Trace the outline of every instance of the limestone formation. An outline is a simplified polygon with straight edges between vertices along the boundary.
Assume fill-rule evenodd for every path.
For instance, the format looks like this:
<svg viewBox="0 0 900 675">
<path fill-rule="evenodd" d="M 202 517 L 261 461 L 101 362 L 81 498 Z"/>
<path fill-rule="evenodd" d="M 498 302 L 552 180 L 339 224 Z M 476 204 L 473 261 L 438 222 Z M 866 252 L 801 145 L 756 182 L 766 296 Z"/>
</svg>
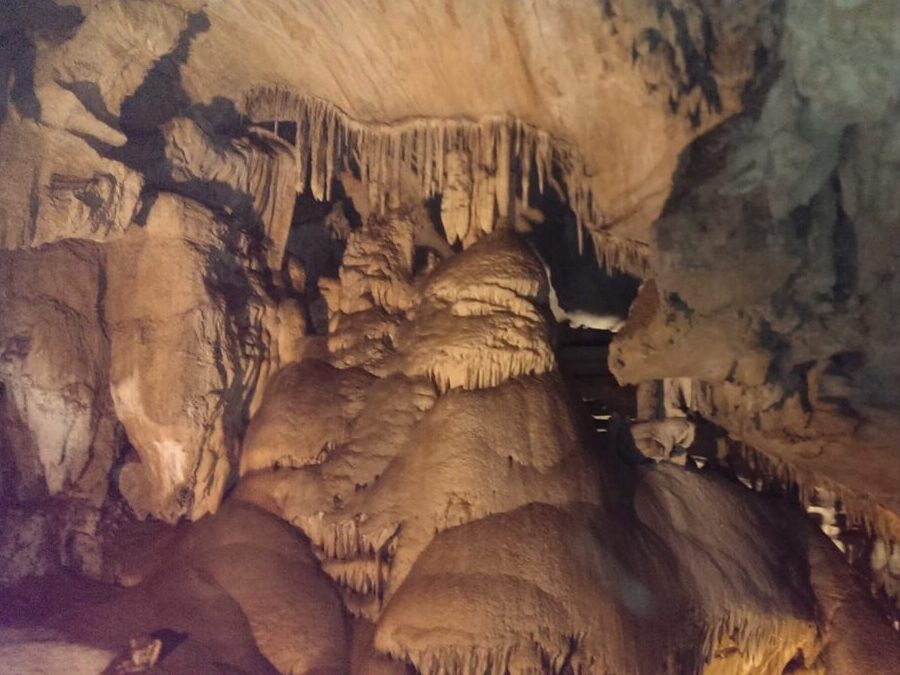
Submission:
<svg viewBox="0 0 900 675">
<path fill-rule="evenodd" d="M 640 422 L 631 426 L 631 433 L 639 450 L 647 457 L 655 459 L 664 459 L 669 458 L 676 448 L 683 450 L 689 449 L 694 440 L 695 430 L 693 424 L 689 420 L 675 418 Z"/>
<path fill-rule="evenodd" d="M 784 66 L 757 106 L 699 141 L 686 157 L 681 181 L 654 230 L 653 281 L 648 281 L 634 306 L 628 328 L 618 335 L 609 363 L 621 380 L 633 382 L 672 376 L 693 377 L 703 389 L 687 406 L 727 428 L 734 436 L 765 453 L 808 492 L 817 484 L 839 493 L 858 518 L 895 538 L 899 470 L 892 448 L 896 427 L 890 412 L 896 359 L 896 324 L 885 309 L 897 295 L 892 280 L 897 259 L 895 191 L 878 187 L 894 173 L 890 159 L 895 137 L 891 111 L 897 100 L 897 84 L 887 77 L 877 94 L 864 94 L 881 70 L 900 63 L 900 54 L 884 28 L 898 16 L 893 3 L 800 3 L 787 7 L 782 48 Z M 847 58 L 831 59 L 840 50 Z"/>
<path fill-rule="evenodd" d="M 0 129 L 0 143 L 4 148 L 0 169 L 4 175 L 22 176 L 22 180 L 4 181 L 0 189 L 3 201 L 0 222 L 0 249 L 15 249 L 39 246 L 68 239 L 104 241 L 120 236 L 130 227 L 135 216 L 144 180 L 140 173 L 100 154 L 82 135 L 100 136 L 106 131 L 117 134 L 114 143 L 121 144 L 124 138 L 95 119 L 84 109 L 72 93 L 55 86 L 53 97 L 44 99 L 45 106 L 52 114 L 63 116 L 59 126 L 51 119 L 40 125 L 33 120 L 19 118 L 13 109 Z M 78 117 L 66 108 L 74 108 L 82 117 L 93 121 L 101 130 L 90 126 L 83 128 L 73 123 Z"/>
<path fill-rule="evenodd" d="M 12 672 L 68 672 L 80 675 L 88 675 L 104 671 L 113 659 L 115 652 L 76 643 L 66 639 L 64 635 L 46 631 L 40 633 L 5 630 L 0 633 L 0 663 Z"/>
<path fill-rule="evenodd" d="M 369 374 L 351 369 L 339 370 L 324 362 L 308 359 L 284 368 L 273 377 L 267 388 L 265 399 L 249 427 L 243 441 L 240 470 L 241 474 L 253 471 L 275 468 L 298 468 L 318 464 L 326 460 L 329 453 L 347 441 L 351 422 L 360 412 L 365 404 L 364 393 L 374 379 Z"/>
<path fill-rule="evenodd" d="M 236 214 L 258 229 L 256 236 L 261 239 L 266 252 L 266 262 L 274 271 L 281 268 L 292 216 L 295 179 L 292 174 L 294 152 L 277 136 L 264 134 L 259 131 L 240 139 L 216 138 L 205 132 L 192 120 L 176 117 L 162 128 L 166 143 L 164 153 L 168 176 L 160 178 L 161 182 L 172 181 L 176 189 L 214 207 Z"/>
<path fill-rule="evenodd" d="M 11 0 L 0 11 L 0 672 L 104 672 L 508 675 L 894 673 L 900 660 L 900 456 L 898 289 L 900 6 L 893 0 L 535 0 L 361 2 L 357 0 Z"/>
<path fill-rule="evenodd" d="M 545 280 L 537 260 L 513 235 L 500 231 L 440 267 L 424 284 L 414 320 L 403 326 L 397 338 L 398 352 L 397 367 L 408 375 L 427 375 L 443 390 L 460 387 L 474 389 L 496 385 L 516 376 L 543 373 L 553 368 L 554 358 L 549 345 L 549 329 L 543 316 L 534 305 L 546 293 Z"/>
<path fill-rule="evenodd" d="M 138 514 L 150 514 L 173 521 L 186 514 L 196 518 L 217 508 L 237 455 L 237 430 L 242 424 L 268 358 L 271 337 L 264 329 L 262 317 L 267 310 L 242 266 L 240 249 L 228 240 L 239 235 L 197 204 L 171 195 L 161 195 L 151 207 L 145 225 L 109 246 L 107 279 L 108 291 L 104 306 L 111 346 L 110 388 L 117 415 L 140 459 L 123 466 L 118 487 Z M 150 280 L 161 274 L 165 285 Z"/>
<path fill-rule="evenodd" d="M 12 461 L 15 477 L 6 494 L 25 501 L 46 494 L 69 493 L 102 501 L 113 461 L 118 451 L 117 425 L 109 393 L 110 342 L 97 308 L 105 301 L 106 281 L 102 250 L 90 243 L 74 241 L 56 243 L 23 252 L 0 252 L 0 344 L 3 350 L 0 359 L 0 378 L 2 382 L 0 443 Z"/>
</svg>

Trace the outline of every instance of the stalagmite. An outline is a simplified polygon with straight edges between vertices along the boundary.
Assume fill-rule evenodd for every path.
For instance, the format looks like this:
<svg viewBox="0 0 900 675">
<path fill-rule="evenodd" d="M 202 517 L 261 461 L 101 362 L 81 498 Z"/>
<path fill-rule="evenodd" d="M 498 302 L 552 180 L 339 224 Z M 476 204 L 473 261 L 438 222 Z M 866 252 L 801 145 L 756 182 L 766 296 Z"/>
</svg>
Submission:
<svg viewBox="0 0 900 675">
<path fill-rule="evenodd" d="M 269 383 L 265 400 L 245 435 L 240 464 L 240 474 L 277 467 L 296 468 L 321 463 L 328 453 L 328 448 L 344 442 L 348 432 L 348 420 L 356 416 L 362 404 L 362 391 L 372 383 L 372 377 L 365 373 L 353 370 L 338 370 L 323 362 L 308 359 L 282 369 Z M 299 428 L 300 420 L 305 418 L 311 420 Z M 316 388 L 309 387 L 310 383 L 316 383 Z"/>
</svg>

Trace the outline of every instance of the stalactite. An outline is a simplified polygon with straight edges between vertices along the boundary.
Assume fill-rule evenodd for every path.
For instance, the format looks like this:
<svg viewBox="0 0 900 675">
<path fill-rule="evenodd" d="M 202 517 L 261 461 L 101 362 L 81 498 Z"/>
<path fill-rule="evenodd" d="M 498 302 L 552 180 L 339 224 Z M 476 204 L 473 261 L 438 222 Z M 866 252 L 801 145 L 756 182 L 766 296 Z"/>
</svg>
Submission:
<svg viewBox="0 0 900 675">
<path fill-rule="evenodd" d="M 358 594 L 378 596 L 383 592 L 385 571 L 380 555 L 369 556 L 369 557 L 346 560 L 334 559 L 325 559 L 322 563 L 322 570 L 340 585 Z"/>
<path fill-rule="evenodd" d="M 364 521 L 357 518 L 351 518 L 343 521 L 329 522 L 324 521 L 324 513 L 313 516 L 297 518 L 293 524 L 302 530 L 322 557 L 333 560 L 353 560 L 367 557 L 393 555 L 395 543 L 394 538 L 399 529 L 399 524 L 383 528 L 373 533 L 366 533 L 359 527 Z"/>
<path fill-rule="evenodd" d="M 450 236 L 468 245 L 495 228 L 498 221 L 510 221 L 517 194 L 527 208 L 533 186 L 540 193 L 552 185 L 560 191 L 576 215 L 580 248 L 583 244 L 583 227 L 592 237 L 599 264 L 643 277 L 647 270 L 647 245 L 609 236 L 595 198 L 593 176 L 574 147 L 522 121 L 507 117 L 489 117 L 476 121 L 458 118 L 435 119 L 415 118 L 391 124 L 358 122 L 326 100 L 299 96 L 283 87 L 261 87 L 251 90 L 244 100 L 244 111 L 252 121 L 293 120 L 296 124 L 297 184 L 301 190 L 309 189 L 317 200 L 330 200 L 333 180 L 342 171 L 348 170 L 351 156 L 370 191 L 370 203 L 383 210 L 396 205 L 404 172 L 415 174 L 428 198 L 443 193 L 448 186 L 468 189 L 469 206 L 465 214 L 459 204 Z M 453 160 L 454 153 L 467 156 L 470 185 L 454 176 L 460 163 Z"/>
<path fill-rule="evenodd" d="M 648 258 L 649 254 L 649 248 L 647 244 L 634 241 L 615 238 L 610 237 L 604 233 L 597 233 L 590 230 L 598 263 L 609 269 L 622 271 L 640 278 L 646 277 L 649 272 Z"/>
<path fill-rule="evenodd" d="M 706 663 L 712 662 L 719 652 L 728 653 L 736 649 L 741 656 L 742 665 L 754 667 L 754 672 L 771 672 L 772 666 L 778 666 L 778 672 L 797 655 L 799 645 L 807 646 L 811 653 L 802 653 L 809 663 L 815 659 L 814 649 L 816 630 L 814 622 L 758 614 L 751 612 L 734 611 L 726 614 L 717 622 L 708 626 L 703 644 L 703 657 Z"/>
<path fill-rule="evenodd" d="M 874 544 L 880 541 L 891 547 L 896 546 L 896 521 L 892 514 L 865 496 L 860 496 L 821 476 L 808 472 L 784 459 L 764 453 L 743 442 L 722 439 L 726 446 L 724 453 L 735 460 L 738 477 L 747 488 L 757 491 L 775 490 L 795 497 L 799 505 L 809 513 L 821 513 L 821 495 L 825 494 L 833 510 L 838 505 L 846 521 L 843 532 L 856 530 L 864 532 L 866 539 Z M 691 407 L 702 414 L 709 413 L 709 385 L 695 380 L 694 384 L 695 396 Z M 852 564 L 856 562 L 850 552 L 840 544 L 842 529 L 826 523 L 831 531 L 826 533 Z M 900 595 L 883 575 L 879 577 L 874 566 L 875 582 L 892 598 Z"/>
<path fill-rule="evenodd" d="M 868 537 L 877 537 L 892 538 L 893 524 L 869 499 L 859 497 L 843 489 L 840 485 L 826 480 L 820 476 L 811 475 L 785 460 L 767 455 L 744 443 L 731 442 L 729 448 L 751 472 L 750 480 L 751 486 L 760 490 L 774 487 L 784 492 L 795 494 L 800 505 L 806 508 L 815 502 L 815 491 L 824 489 L 835 495 L 835 499 L 841 502 L 845 511 L 848 524 L 852 527 L 864 529 Z"/>
</svg>

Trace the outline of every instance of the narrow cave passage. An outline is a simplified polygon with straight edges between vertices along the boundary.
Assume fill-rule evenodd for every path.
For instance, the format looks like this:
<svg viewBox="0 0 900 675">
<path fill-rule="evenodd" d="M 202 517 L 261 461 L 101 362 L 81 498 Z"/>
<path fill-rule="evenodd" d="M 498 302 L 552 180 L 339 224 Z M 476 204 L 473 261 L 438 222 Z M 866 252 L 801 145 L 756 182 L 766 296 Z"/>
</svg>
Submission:
<svg viewBox="0 0 900 675">
<path fill-rule="evenodd" d="M 610 451 L 618 440 L 608 436 L 612 424 L 631 426 L 641 451 L 647 459 L 671 461 L 692 470 L 709 472 L 745 489 L 779 503 L 794 513 L 804 513 L 831 541 L 870 590 L 887 623 L 900 632 L 900 612 L 884 581 L 894 545 L 875 534 L 848 512 L 841 498 L 823 486 L 805 491 L 792 476 L 782 474 L 766 455 L 729 438 L 728 432 L 693 410 L 691 384 L 683 380 L 656 380 L 634 385 L 620 385 L 609 369 L 609 348 L 618 328 L 615 317 L 624 318 L 637 295 L 640 280 L 623 273 L 611 272 L 598 265 L 592 251 L 578 251 L 573 214 L 552 190 L 534 198 L 539 210 L 528 236 L 548 268 L 556 329 L 555 349 L 560 369 L 573 400 L 581 402 L 588 426 L 602 438 L 601 451 Z M 690 434 L 677 437 L 664 433 L 653 433 L 654 427 L 674 413 L 692 427 Z"/>
<path fill-rule="evenodd" d="M 632 386 L 620 386 L 608 367 L 609 343 L 624 323 L 638 290 L 639 280 L 629 274 L 610 270 L 598 262 L 593 247 L 579 246 L 576 218 L 555 189 L 531 196 L 536 216 L 526 237 L 533 245 L 546 266 L 550 291 L 549 303 L 551 316 L 556 323 L 556 354 L 560 370 L 574 401 L 581 401 L 596 433 L 607 433 L 613 414 L 629 422 L 635 421 L 637 414 L 636 389 Z"/>
</svg>

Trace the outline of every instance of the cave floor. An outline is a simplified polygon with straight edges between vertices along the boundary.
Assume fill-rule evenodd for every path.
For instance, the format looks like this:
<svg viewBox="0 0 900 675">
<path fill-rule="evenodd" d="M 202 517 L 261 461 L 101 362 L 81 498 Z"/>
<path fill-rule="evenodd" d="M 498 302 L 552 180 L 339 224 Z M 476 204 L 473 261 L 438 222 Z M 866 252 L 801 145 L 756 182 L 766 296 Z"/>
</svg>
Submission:
<svg viewBox="0 0 900 675">
<path fill-rule="evenodd" d="M 138 672 L 176 674 L 209 673 L 277 673 L 257 649 L 245 617 L 236 603 L 213 580 L 185 570 L 172 570 L 131 588 L 123 588 L 66 572 L 25 580 L 0 594 L 0 650 L 9 633 L 26 636 L 28 644 L 19 645 L 22 658 L 28 662 L 30 647 L 52 638 L 78 646 L 69 651 L 68 673 L 95 673 L 88 662 L 79 658 L 80 649 L 97 648 L 115 655 L 106 673 L 127 672 L 116 668 L 131 657 L 130 641 L 139 638 L 159 639 L 163 646 L 156 666 L 143 668 Z"/>
</svg>

